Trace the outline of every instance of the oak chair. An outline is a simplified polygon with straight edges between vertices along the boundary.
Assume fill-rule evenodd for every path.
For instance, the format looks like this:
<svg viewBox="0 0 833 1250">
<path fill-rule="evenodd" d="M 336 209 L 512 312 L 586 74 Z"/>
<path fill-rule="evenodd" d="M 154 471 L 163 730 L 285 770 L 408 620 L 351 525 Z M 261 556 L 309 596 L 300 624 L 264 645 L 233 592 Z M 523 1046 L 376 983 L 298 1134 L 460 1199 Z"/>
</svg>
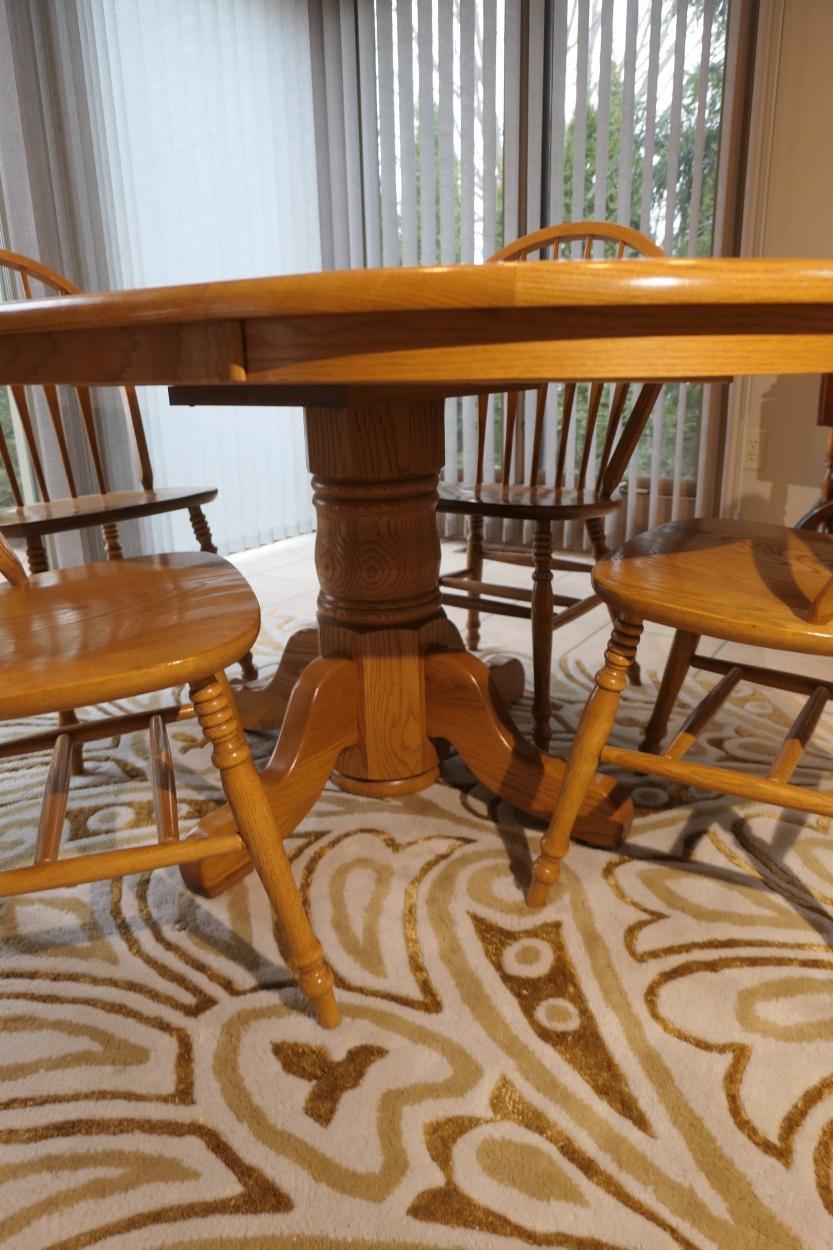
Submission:
<svg viewBox="0 0 833 1250">
<path fill-rule="evenodd" d="M 550 687 L 553 631 L 591 610 L 600 600 L 594 593 L 583 598 L 553 593 L 553 570 L 591 573 L 589 561 L 553 555 L 554 525 L 565 521 L 583 522 L 596 559 L 607 554 L 604 518 L 620 506 L 613 496 L 621 482 L 661 389 L 655 384 L 642 385 L 625 416 L 630 384 L 621 380 L 610 386 L 598 381 L 588 387 L 583 435 L 579 428 L 578 381 L 567 379 L 563 387 L 553 486 L 543 482 L 544 433 L 548 385 L 535 387 L 535 419 L 525 481 L 512 483 L 515 463 L 523 467 L 524 452 L 516 447 L 521 390 L 509 391 L 503 398 L 503 451 L 498 482 L 484 482 L 489 395 L 479 396 L 476 474 L 474 482 L 440 482 L 438 512 L 468 515 L 466 568 L 440 578 L 443 604 L 468 608 L 467 646 L 475 651 L 480 643 L 480 612 L 518 617 L 532 622 L 534 740 L 541 749 L 548 750 L 551 733 Z M 543 262 L 570 263 L 563 255 L 577 251 L 582 260 L 591 260 L 595 243 L 608 260 L 666 254 L 646 236 L 627 227 L 605 222 L 584 221 L 546 228 L 525 236 L 494 254 L 487 263 L 524 260 L 537 252 Z M 484 541 L 484 523 L 486 517 L 533 523 L 532 551 Z M 483 559 L 533 568 L 531 589 L 483 581 Z M 576 438 L 580 460 L 575 482 L 568 481 L 568 453 L 572 436 Z M 607 425 L 597 466 L 593 467 L 596 426 L 601 427 L 607 391 Z"/>
<path fill-rule="evenodd" d="M 36 430 L 26 386 L 11 386 L 39 496 L 38 502 L 26 503 L 8 440 L 0 428 L 0 456 L 15 505 L 0 509 L 0 533 L 10 539 L 24 539 L 30 571 L 38 573 L 49 569 L 44 537 L 64 531 L 88 528 L 101 529 L 109 561 L 123 557 L 118 522 L 186 509 L 200 551 L 217 553 L 202 506 L 216 498 L 217 488 L 155 488 L 152 467 L 138 400 L 133 386 L 120 388 L 134 438 L 141 489 L 111 491 L 109 487 L 105 453 L 95 419 L 88 387 L 72 387 L 82 420 L 89 469 L 98 489 L 93 495 L 80 493 L 78 483 L 81 473 L 70 452 L 65 408 L 55 385 L 44 385 L 42 389 L 69 494 L 53 499 L 47 483 L 40 432 Z M 0 268 L 18 282 L 24 299 L 33 299 L 32 282 L 39 284 L 46 296 L 76 294 L 81 290 L 62 275 L 23 255 L 0 249 Z M 254 680 L 258 675 L 250 654 L 240 660 L 244 681 Z"/>
<path fill-rule="evenodd" d="M 652 713 L 644 732 L 641 750 L 657 753 L 666 734 L 669 720 L 688 672 L 691 667 L 725 676 L 737 669 L 742 679 L 774 688 L 811 695 L 819 685 L 818 680 L 793 672 L 787 672 L 766 666 L 740 664 L 715 656 L 698 655 L 697 650 L 701 637 L 700 633 L 678 629 L 674 636 Z M 833 518 L 833 501 L 821 502 L 805 514 L 794 527 L 795 532 L 829 534 Z"/>
<path fill-rule="evenodd" d="M 724 675 L 694 709 L 662 753 L 617 748 L 606 743 L 646 619 L 678 630 L 665 678 L 662 710 L 649 727 L 648 740 L 662 737 L 672 687 L 692 656 L 695 642 L 703 634 L 728 641 L 833 658 L 833 537 L 810 530 L 715 519 L 700 519 L 662 525 L 632 540 L 594 566 L 593 585 L 615 616 L 613 632 L 575 738 L 558 802 L 534 869 L 527 903 L 542 907 L 558 873 L 583 796 L 599 762 L 711 790 L 833 817 L 833 797 L 789 783 L 833 690 L 832 683 L 744 664 L 698 663 Z M 786 737 L 766 778 L 727 768 L 685 761 L 685 756 L 742 678 L 809 695 Z"/>
<path fill-rule="evenodd" d="M 33 865 L 0 870 L 0 897 L 91 882 L 178 864 L 187 884 L 211 894 L 199 869 L 247 850 L 261 878 L 282 929 L 287 956 L 322 1025 L 333 1028 L 339 1021 L 332 976 L 306 916 L 263 784 L 251 756 L 224 670 L 252 646 L 261 621 L 257 600 L 244 578 L 225 559 L 210 553 L 187 553 L 131 558 L 30 575 L 0 535 L 0 571 L 8 584 L 0 585 L 0 719 L 9 720 L 139 695 L 187 682 L 193 704 L 60 727 L 1 744 L 0 755 L 7 757 L 54 747 L 37 832 Z M 147 726 L 150 733 L 150 767 L 158 844 L 59 857 L 68 798 L 72 745 Z M 180 839 L 174 773 L 165 723 L 196 717 L 209 744 L 238 831 Z"/>
</svg>

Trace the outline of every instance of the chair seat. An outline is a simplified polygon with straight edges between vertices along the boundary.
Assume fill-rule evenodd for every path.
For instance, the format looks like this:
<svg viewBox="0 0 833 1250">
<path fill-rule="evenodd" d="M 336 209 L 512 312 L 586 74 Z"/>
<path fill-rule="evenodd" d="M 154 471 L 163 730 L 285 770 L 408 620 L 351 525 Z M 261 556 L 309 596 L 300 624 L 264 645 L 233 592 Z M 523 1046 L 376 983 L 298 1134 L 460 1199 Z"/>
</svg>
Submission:
<svg viewBox="0 0 833 1250">
<path fill-rule="evenodd" d="M 833 654 L 833 623 L 811 624 L 807 619 L 812 601 L 833 574 L 833 537 L 766 524 L 716 519 L 699 519 L 662 525 L 631 540 L 611 556 L 598 561 L 593 572 L 593 584 L 601 597 L 620 612 L 677 628 L 731 641 L 822 655 Z"/>
<path fill-rule="evenodd" d="M 438 489 L 439 496 L 438 511 L 532 520 L 547 519 L 554 521 L 602 516 L 617 510 L 619 501 L 598 499 L 592 490 L 557 489 L 543 485 L 484 483 L 480 484 L 440 482 Z"/>
<path fill-rule="evenodd" d="M 27 504 L 21 507 L 0 508 L 0 531 L 8 537 L 27 537 L 33 534 L 53 533 L 108 522 L 113 522 L 187 508 L 211 502 L 217 495 L 217 488 L 188 488 L 182 487 L 149 491 L 141 490 L 118 491 L 74 497 L 63 497 L 54 501 Z"/>
<path fill-rule="evenodd" d="M 127 697 L 212 675 L 238 660 L 256 640 L 260 622 L 259 604 L 247 581 L 224 559 L 204 552 L 139 557 L 33 575 L 28 587 L 0 586 L 0 719 L 69 709 L 116 698 Z"/>
</svg>

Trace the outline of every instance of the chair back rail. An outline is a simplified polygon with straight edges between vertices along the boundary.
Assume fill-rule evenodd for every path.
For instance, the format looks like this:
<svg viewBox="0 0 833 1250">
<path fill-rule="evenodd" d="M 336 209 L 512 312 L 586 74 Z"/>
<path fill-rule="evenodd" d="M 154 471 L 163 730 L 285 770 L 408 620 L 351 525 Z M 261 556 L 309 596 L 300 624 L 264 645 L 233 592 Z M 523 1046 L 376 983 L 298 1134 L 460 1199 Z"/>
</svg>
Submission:
<svg viewBox="0 0 833 1250">
<path fill-rule="evenodd" d="M 612 384 L 591 382 L 587 395 L 585 428 L 580 446 L 576 487 L 586 490 L 606 386 L 613 386 L 607 410 L 607 425 L 595 479 L 596 496 L 608 499 L 619 484 L 661 390 L 654 384 L 644 384 L 637 393 L 627 416 L 623 421 L 631 383 L 619 381 Z M 544 228 L 502 248 L 486 263 L 523 262 L 537 253 L 544 264 L 561 261 L 562 249 L 580 250 L 581 258 L 589 261 L 600 248 L 611 250 L 616 261 L 631 256 L 665 256 L 664 251 L 644 235 L 632 229 L 607 222 L 585 221 Z M 555 488 L 563 490 L 567 476 L 571 434 L 578 423 L 578 383 L 572 382 L 563 385 L 554 477 Z M 523 391 L 511 390 L 503 396 L 503 445 L 500 470 L 503 483 L 512 481 L 513 460 L 518 444 L 518 414 Z M 535 409 L 528 477 L 530 486 L 539 482 L 543 471 L 542 459 L 549 384 L 535 387 Z M 481 395 L 478 401 L 478 424 L 476 485 L 483 484 L 489 396 Z"/>
<path fill-rule="evenodd" d="M 48 295 L 79 294 L 81 289 L 58 273 L 24 256 L 0 248 L 0 268 L 15 275 L 25 300 L 37 298 L 32 288 L 32 281 L 40 283 Z M 40 444 L 27 388 L 16 384 L 11 389 L 40 497 L 43 502 L 50 502 L 42 448 Z M 97 489 L 100 494 L 107 494 L 109 487 L 89 389 L 85 387 L 72 387 L 84 428 L 86 445 Z M 79 496 L 76 473 L 73 467 L 64 413 L 56 385 L 44 385 L 42 388 L 69 493 L 74 499 Z M 142 487 L 148 491 L 153 489 L 153 475 L 141 413 L 134 387 L 122 388 L 127 413 L 130 418 Z M 0 456 L 16 506 L 24 506 L 23 492 L 5 435 L 0 429 Z"/>
</svg>

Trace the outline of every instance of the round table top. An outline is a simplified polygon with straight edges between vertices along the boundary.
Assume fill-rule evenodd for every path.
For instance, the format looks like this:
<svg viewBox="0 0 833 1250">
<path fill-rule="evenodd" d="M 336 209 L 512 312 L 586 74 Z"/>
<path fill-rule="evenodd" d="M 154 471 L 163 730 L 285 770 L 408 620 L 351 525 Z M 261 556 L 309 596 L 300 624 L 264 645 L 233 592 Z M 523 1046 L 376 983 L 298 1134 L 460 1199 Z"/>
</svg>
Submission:
<svg viewBox="0 0 833 1250">
<path fill-rule="evenodd" d="M 555 380 L 662 380 L 833 371 L 833 260 L 664 259 L 611 261 L 508 263 L 468 266 L 341 271 L 61 297 L 0 305 L 0 383 L 161 384 L 189 388 L 219 388 L 242 401 L 260 387 L 260 401 L 327 403 L 338 393 L 464 393 L 503 385 Z"/>
</svg>

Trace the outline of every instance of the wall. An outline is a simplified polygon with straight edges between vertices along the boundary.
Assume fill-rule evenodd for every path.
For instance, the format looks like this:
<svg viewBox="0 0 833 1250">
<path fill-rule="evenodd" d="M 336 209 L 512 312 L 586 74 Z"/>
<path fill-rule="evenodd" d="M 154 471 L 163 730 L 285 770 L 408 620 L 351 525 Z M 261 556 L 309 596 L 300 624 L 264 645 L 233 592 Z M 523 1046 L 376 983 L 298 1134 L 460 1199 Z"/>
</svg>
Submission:
<svg viewBox="0 0 833 1250">
<path fill-rule="evenodd" d="M 833 76 L 829 51 L 833 45 L 833 3 L 829 0 L 762 0 L 744 229 L 743 254 L 776 257 L 833 257 L 833 161 L 829 160 L 828 137 L 833 131 Z M 792 524 L 818 499 L 827 431 L 815 425 L 820 381 L 817 375 L 751 379 L 733 387 L 734 463 L 730 462 L 725 511 L 749 519 Z M 763 434 L 763 453 L 757 470 L 743 468 L 743 451 L 750 432 L 758 428 Z"/>
</svg>

